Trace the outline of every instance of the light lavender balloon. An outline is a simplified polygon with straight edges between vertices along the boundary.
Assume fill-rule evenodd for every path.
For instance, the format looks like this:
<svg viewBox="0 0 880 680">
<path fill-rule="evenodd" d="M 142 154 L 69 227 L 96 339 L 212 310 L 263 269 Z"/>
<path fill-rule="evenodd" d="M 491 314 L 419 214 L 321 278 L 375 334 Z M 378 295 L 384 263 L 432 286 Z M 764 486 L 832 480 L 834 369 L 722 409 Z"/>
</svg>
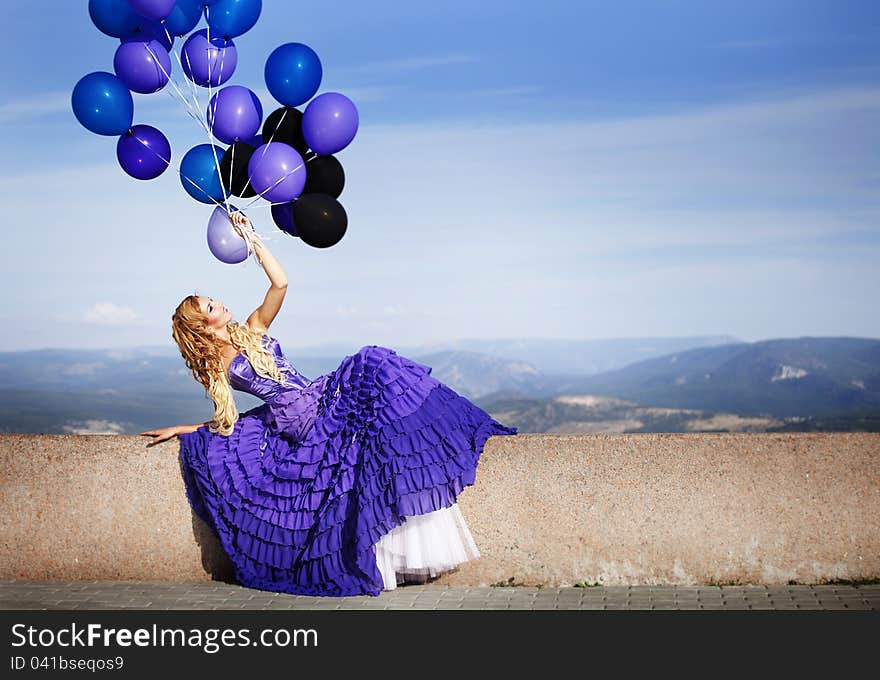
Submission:
<svg viewBox="0 0 880 680">
<path fill-rule="evenodd" d="M 354 103 L 345 95 L 335 92 L 328 92 L 315 97 L 308 105 L 303 114 L 302 123 L 302 134 L 310 149 L 321 155 L 330 155 L 342 150 L 353 140 L 359 125 L 359 115 Z"/>
<path fill-rule="evenodd" d="M 297 150 L 283 142 L 270 142 L 257 148 L 251 156 L 248 165 L 248 175 L 251 180 L 251 186 L 265 199 L 273 203 L 282 203 L 291 201 L 301 195 L 306 183 L 306 169 L 304 160 Z"/>
<path fill-rule="evenodd" d="M 244 261 L 250 253 L 247 241 L 235 230 L 224 206 L 218 205 L 214 210 L 209 220 L 207 228 L 207 240 L 210 251 L 219 260 L 227 264 L 236 264 Z M 237 211 L 235 207 L 229 206 L 233 211 Z"/>
<path fill-rule="evenodd" d="M 232 40 L 225 40 L 220 36 L 212 35 L 209 42 L 206 28 L 202 29 L 190 35 L 183 45 L 180 57 L 184 72 L 188 79 L 201 87 L 216 87 L 228 81 L 234 73 L 237 63 L 237 50 Z"/>
</svg>

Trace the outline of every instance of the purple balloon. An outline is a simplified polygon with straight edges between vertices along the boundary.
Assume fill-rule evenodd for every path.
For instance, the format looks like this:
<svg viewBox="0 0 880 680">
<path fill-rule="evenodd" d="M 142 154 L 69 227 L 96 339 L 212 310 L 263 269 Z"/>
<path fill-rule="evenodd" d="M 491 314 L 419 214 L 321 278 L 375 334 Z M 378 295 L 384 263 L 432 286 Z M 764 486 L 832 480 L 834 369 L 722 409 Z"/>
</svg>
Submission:
<svg viewBox="0 0 880 680">
<path fill-rule="evenodd" d="M 237 50 L 232 40 L 225 40 L 219 36 L 212 35 L 209 41 L 206 29 L 202 29 L 192 34 L 185 42 L 181 51 L 181 61 L 185 75 L 195 84 L 205 87 L 216 87 L 228 81 L 234 73 L 237 63 Z"/>
<path fill-rule="evenodd" d="M 341 93 L 329 92 L 315 97 L 308 105 L 303 113 L 302 126 L 303 136 L 310 149 L 321 155 L 333 154 L 345 148 L 353 139 L 358 129 L 359 119 L 357 109 L 350 99 Z"/>
<path fill-rule="evenodd" d="M 128 3 L 134 11 L 143 16 L 156 21 L 164 19 L 170 14 L 177 0 L 128 0 Z"/>
<path fill-rule="evenodd" d="M 283 231 L 293 236 L 298 236 L 293 219 L 293 212 L 294 202 L 287 202 L 285 203 L 273 204 L 271 208 L 271 214 L 276 225 Z"/>
<path fill-rule="evenodd" d="M 174 36 L 170 35 L 166 32 L 162 23 L 148 20 L 140 17 L 141 22 L 134 29 L 126 33 L 120 40 L 121 43 L 132 42 L 143 42 L 151 40 L 155 40 L 160 43 L 165 50 L 171 52 L 174 41 Z"/>
<path fill-rule="evenodd" d="M 117 158 L 122 169 L 129 175 L 137 179 L 148 180 L 159 176 L 166 170 L 171 161 L 171 148 L 169 142 L 163 133 L 154 127 L 147 125 L 135 125 L 128 131 L 120 136 L 117 145 Z"/>
<path fill-rule="evenodd" d="M 210 251 L 219 260 L 227 264 L 236 264 L 246 260 L 250 253 L 247 242 L 234 228 L 226 210 L 225 206 L 218 205 L 214 210 L 209 220 L 207 228 L 207 240 Z M 230 206 L 230 210 L 237 211 L 236 207 Z"/>
<path fill-rule="evenodd" d="M 302 193 L 306 180 L 306 167 L 301 155 L 293 147 L 281 142 L 271 142 L 257 148 L 248 162 L 248 175 L 251 179 L 251 186 L 265 199 L 273 203 L 282 203 L 292 201 Z"/>
<path fill-rule="evenodd" d="M 207 121 L 215 137 L 228 144 L 254 136 L 260 128 L 262 120 L 262 107 L 258 98 L 251 90 L 243 86 L 232 85 L 223 88 L 212 97 L 207 108 Z"/>
<path fill-rule="evenodd" d="M 168 83 L 168 76 L 171 72 L 171 60 L 165 48 L 156 40 L 143 41 L 145 42 L 133 41 L 124 42 L 117 48 L 114 58 L 114 69 L 116 74 L 130 90 L 140 93 L 152 93 L 160 90 Z"/>
</svg>

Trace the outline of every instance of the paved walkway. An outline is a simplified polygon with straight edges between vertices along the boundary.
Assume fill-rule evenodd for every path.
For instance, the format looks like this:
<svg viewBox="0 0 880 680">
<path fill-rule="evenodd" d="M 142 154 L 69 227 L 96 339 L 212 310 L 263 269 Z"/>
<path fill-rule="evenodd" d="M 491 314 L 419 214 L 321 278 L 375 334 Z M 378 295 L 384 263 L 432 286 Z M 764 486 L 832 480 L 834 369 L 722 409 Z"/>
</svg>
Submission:
<svg viewBox="0 0 880 680">
<path fill-rule="evenodd" d="M 0 610 L 79 610 L 138 609 L 160 610 L 179 609 L 304 609 L 308 610 L 341 609 L 566 610 L 674 609 L 681 610 L 877 610 L 880 606 L 880 585 L 720 586 L 619 586 L 544 588 L 515 586 L 509 587 L 455 587 L 432 585 L 401 585 L 378 596 L 316 597 L 274 593 L 218 582 L 94 581 L 30 581 L 0 580 Z"/>
</svg>

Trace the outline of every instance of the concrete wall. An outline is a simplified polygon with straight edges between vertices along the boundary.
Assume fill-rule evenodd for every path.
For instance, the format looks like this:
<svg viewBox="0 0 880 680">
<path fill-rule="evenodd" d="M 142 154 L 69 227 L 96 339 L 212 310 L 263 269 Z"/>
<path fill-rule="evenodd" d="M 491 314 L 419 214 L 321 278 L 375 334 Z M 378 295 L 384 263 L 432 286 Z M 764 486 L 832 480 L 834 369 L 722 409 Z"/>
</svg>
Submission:
<svg viewBox="0 0 880 680">
<path fill-rule="evenodd" d="M 563 586 L 585 581 L 608 584 L 821 583 L 829 580 L 880 578 L 880 434 L 716 434 L 519 435 L 490 438 L 483 453 L 475 484 L 462 493 L 458 502 L 483 556 L 434 582 L 453 585 L 488 585 L 512 579 L 515 584 Z M 148 449 L 142 437 L 101 435 L 0 435 L 0 579 L 85 579 L 199 580 L 233 578 L 231 566 L 211 530 L 192 514 L 185 496 L 175 439 Z"/>
</svg>

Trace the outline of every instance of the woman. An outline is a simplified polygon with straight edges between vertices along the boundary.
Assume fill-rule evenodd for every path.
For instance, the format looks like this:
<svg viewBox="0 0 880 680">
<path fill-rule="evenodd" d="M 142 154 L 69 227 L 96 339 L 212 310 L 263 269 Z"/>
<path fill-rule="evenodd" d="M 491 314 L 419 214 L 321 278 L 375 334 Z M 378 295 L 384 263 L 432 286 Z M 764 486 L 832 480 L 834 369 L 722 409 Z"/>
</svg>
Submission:
<svg viewBox="0 0 880 680">
<path fill-rule="evenodd" d="M 338 369 L 312 380 L 297 372 L 268 330 L 281 308 L 288 282 L 280 264 L 256 235 L 246 218 L 236 211 L 231 217 L 237 232 L 252 239 L 255 255 L 272 282 L 264 300 L 243 324 L 232 320 L 232 313 L 216 298 L 192 295 L 182 301 L 172 316 L 173 336 L 188 367 L 215 404 L 214 420 L 142 432 L 153 438 L 148 447 L 177 435 L 188 499 L 194 511 L 216 531 L 242 585 L 297 594 L 339 596 L 380 593 L 410 579 L 425 580 L 480 555 L 457 506 L 457 495 L 474 481 L 477 462 L 489 436 L 516 433 L 430 375 L 431 369 L 385 347 L 370 345 L 343 359 Z M 240 415 L 235 408 L 232 388 L 259 396 L 264 403 Z"/>
</svg>

